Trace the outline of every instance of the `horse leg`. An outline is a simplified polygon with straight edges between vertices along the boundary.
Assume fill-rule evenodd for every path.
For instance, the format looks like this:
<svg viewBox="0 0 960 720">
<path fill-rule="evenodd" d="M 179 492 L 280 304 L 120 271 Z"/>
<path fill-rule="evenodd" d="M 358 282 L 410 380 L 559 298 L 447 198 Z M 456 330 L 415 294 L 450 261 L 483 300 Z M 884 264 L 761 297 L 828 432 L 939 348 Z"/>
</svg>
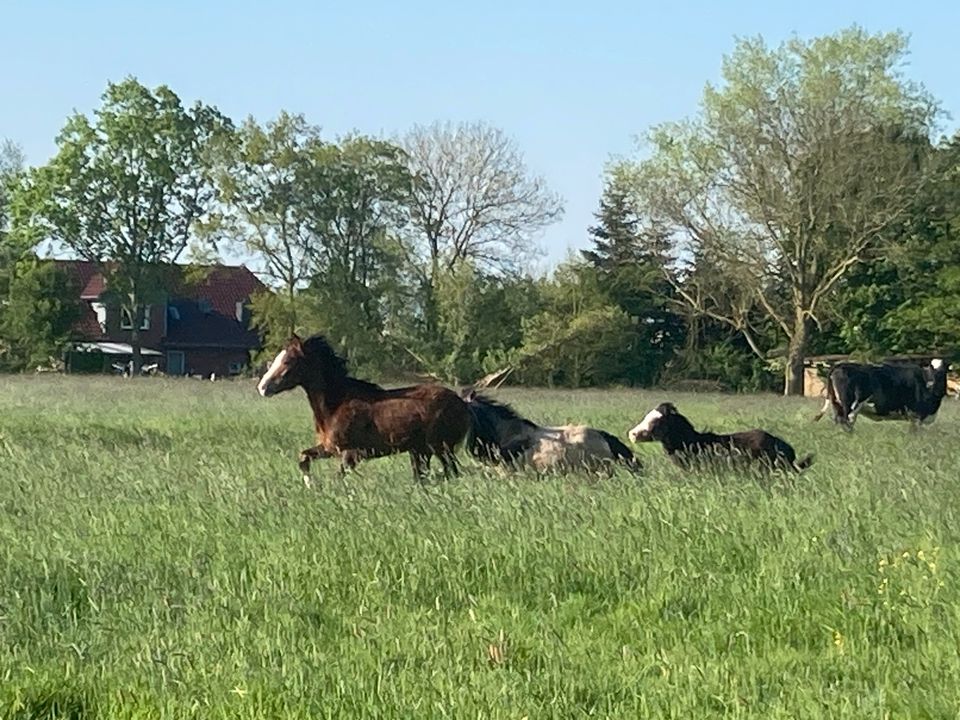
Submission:
<svg viewBox="0 0 960 720">
<path fill-rule="evenodd" d="M 342 479 L 345 476 L 347 471 L 354 469 L 356 467 L 360 460 L 358 453 L 352 450 L 343 450 L 340 455 L 340 475 Z"/>
<path fill-rule="evenodd" d="M 298 457 L 298 466 L 302 473 L 303 482 L 306 487 L 312 487 L 312 481 L 309 474 L 312 461 L 314 460 L 332 457 L 332 454 L 319 445 L 301 451 Z"/>
<path fill-rule="evenodd" d="M 449 449 L 444 449 L 439 454 L 440 461 L 442 465 L 445 479 L 459 476 L 460 471 L 457 459 L 454 453 Z"/>
<path fill-rule="evenodd" d="M 414 476 L 414 480 L 422 484 L 423 484 L 425 471 L 429 466 L 429 456 L 424 455 L 416 452 L 410 451 L 411 465 Z"/>
</svg>

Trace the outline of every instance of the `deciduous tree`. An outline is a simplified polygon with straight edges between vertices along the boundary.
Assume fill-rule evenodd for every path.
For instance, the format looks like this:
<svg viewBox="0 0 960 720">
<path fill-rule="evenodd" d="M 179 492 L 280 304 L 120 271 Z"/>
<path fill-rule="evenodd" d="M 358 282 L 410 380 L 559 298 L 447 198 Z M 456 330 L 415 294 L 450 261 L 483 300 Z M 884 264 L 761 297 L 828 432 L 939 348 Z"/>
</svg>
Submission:
<svg viewBox="0 0 960 720">
<path fill-rule="evenodd" d="M 504 132 L 482 123 L 466 124 L 435 123 L 427 127 L 417 126 L 403 140 L 410 168 L 417 180 L 412 206 L 412 221 L 416 232 L 417 252 L 425 261 L 425 271 L 432 278 L 442 271 L 449 271 L 468 260 L 480 271 L 499 273 L 516 271 L 533 250 L 535 234 L 561 217 L 562 211 L 561 199 L 548 189 L 544 180 L 529 173 L 519 150 Z"/>
<path fill-rule="evenodd" d="M 309 207 L 316 200 L 309 195 L 316 190 L 314 156 L 324 148 L 319 129 L 307 123 L 303 116 L 281 112 L 276 119 L 261 125 L 251 118 L 245 121 L 218 155 L 215 176 L 220 200 L 218 220 L 230 244 L 250 256 L 266 280 L 275 286 L 281 294 L 279 298 L 267 301 L 271 323 L 280 322 L 285 333 L 293 333 L 298 327 L 298 304 L 295 300 L 296 291 L 306 286 L 312 276 L 319 247 Z"/>
<path fill-rule="evenodd" d="M 10 222 L 12 214 L 11 202 L 16 183 L 23 172 L 24 158 L 21 149 L 11 141 L 5 140 L 0 143 L 0 298 L 7 297 L 10 279 L 17 261 L 29 247 L 25 247 L 26 243 L 11 236 L 10 231 Z"/>
<path fill-rule="evenodd" d="M 42 261 L 30 256 L 16 263 L 6 302 L 0 315 L 0 367 L 9 370 L 21 370 L 49 364 L 60 360 L 63 351 L 71 335 L 72 328 L 80 314 L 79 291 L 70 275 L 61 270 L 51 261 Z"/>
<path fill-rule="evenodd" d="M 172 90 L 164 85 L 151 90 L 131 77 L 119 83 L 110 83 L 93 118 L 77 113 L 69 119 L 57 139 L 58 153 L 48 164 L 34 171 L 23 192 L 30 193 L 30 221 L 38 225 L 43 233 L 85 259 L 99 262 L 106 277 L 109 295 L 132 317 L 131 341 L 135 374 L 141 363 L 139 331 L 143 310 L 163 289 L 166 266 L 178 260 L 187 248 L 195 227 L 205 219 L 214 201 L 214 190 L 207 171 L 210 144 L 230 129 L 230 122 L 214 108 L 198 102 L 187 109 Z"/>
<path fill-rule="evenodd" d="M 896 238 L 922 185 L 921 159 L 937 114 L 936 104 L 922 87 L 905 79 L 901 73 L 908 42 L 899 32 L 873 35 L 856 28 L 806 42 L 795 38 L 771 50 L 759 39 L 740 40 L 722 66 L 722 85 L 706 87 L 699 115 L 689 120 L 657 126 L 650 134 L 652 156 L 634 165 L 634 179 L 646 212 L 678 239 L 680 257 L 708 259 L 698 278 L 689 278 L 679 292 L 696 309 L 741 331 L 759 355 L 766 354 L 751 326 L 751 318 L 761 315 L 775 325 L 786 344 L 785 393 L 803 393 L 803 361 L 811 335 L 839 283 L 873 248 Z"/>
</svg>

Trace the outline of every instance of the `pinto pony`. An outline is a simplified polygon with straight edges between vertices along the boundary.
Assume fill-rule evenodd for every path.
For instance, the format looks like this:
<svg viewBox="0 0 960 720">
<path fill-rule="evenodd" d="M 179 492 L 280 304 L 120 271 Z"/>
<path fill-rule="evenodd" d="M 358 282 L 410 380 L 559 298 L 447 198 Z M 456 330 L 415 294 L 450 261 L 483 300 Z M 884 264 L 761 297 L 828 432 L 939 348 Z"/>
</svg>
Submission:
<svg viewBox="0 0 960 720">
<path fill-rule="evenodd" d="M 453 391 L 436 384 L 425 384 L 396 389 L 385 389 L 378 385 L 349 376 L 345 360 L 337 354 L 323 336 L 316 335 L 304 341 L 294 334 L 276 357 L 258 384 L 258 392 L 265 398 L 298 387 L 304 388 L 314 416 L 317 445 L 300 452 L 300 464 L 305 484 L 310 485 L 309 471 L 311 460 L 327 457 L 341 457 L 341 471 L 354 466 L 362 459 L 409 452 L 414 479 L 421 480 L 432 456 L 436 455 L 442 464 L 445 476 L 457 475 L 459 470 L 454 448 L 465 438 L 471 424 L 470 413 L 464 401 Z"/>
<path fill-rule="evenodd" d="M 681 467 L 688 468 L 698 460 L 714 460 L 722 457 L 757 462 L 769 468 L 788 469 L 799 472 L 810 466 L 814 456 L 808 455 L 798 461 L 793 447 L 780 438 L 760 429 L 724 434 L 696 431 L 688 419 L 679 413 L 673 403 L 662 403 L 648 413 L 641 422 L 629 431 L 629 439 L 635 443 L 659 441 L 670 458 Z"/>
<path fill-rule="evenodd" d="M 491 464 L 505 464 L 513 467 L 530 466 L 540 472 L 552 469 L 594 469 L 614 463 L 619 463 L 633 471 L 639 470 L 640 464 L 623 442 L 607 432 L 582 425 L 571 425 L 555 427 L 543 427 L 521 416 L 507 404 L 497 402 L 469 388 L 462 393 L 473 419 L 473 428 L 467 439 L 467 449 L 478 460 Z"/>
</svg>

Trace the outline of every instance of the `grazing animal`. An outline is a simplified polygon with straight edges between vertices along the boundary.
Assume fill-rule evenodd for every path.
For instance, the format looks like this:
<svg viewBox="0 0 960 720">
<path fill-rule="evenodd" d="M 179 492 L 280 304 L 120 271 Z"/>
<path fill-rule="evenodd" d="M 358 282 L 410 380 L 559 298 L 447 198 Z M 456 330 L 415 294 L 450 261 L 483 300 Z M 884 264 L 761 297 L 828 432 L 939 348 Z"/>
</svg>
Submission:
<svg viewBox="0 0 960 720">
<path fill-rule="evenodd" d="M 935 359 L 925 368 L 915 364 L 871 364 L 839 363 L 830 370 L 826 385 L 826 399 L 820 411 L 813 419 L 817 422 L 832 407 L 834 420 L 846 430 L 851 431 L 858 415 L 862 414 L 874 420 L 911 420 L 915 425 L 933 422 L 947 392 L 948 365 L 941 359 Z"/>
<path fill-rule="evenodd" d="M 388 390 L 378 385 L 349 376 L 345 360 L 339 357 L 323 336 L 316 335 L 304 341 L 294 334 L 276 357 L 258 384 L 258 392 L 266 398 L 299 386 L 305 390 L 314 416 L 317 445 L 300 452 L 299 464 L 308 485 L 310 461 L 317 458 L 341 457 L 341 471 L 354 466 L 363 459 L 405 452 L 410 454 L 414 479 L 421 480 L 432 456 L 436 455 L 442 464 L 445 476 L 456 475 L 460 472 L 454 450 L 470 429 L 471 416 L 466 404 L 454 391 L 439 385 L 427 384 Z"/>
<path fill-rule="evenodd" d="M 467 449 L 475 457 L 483 462 L 494 464 L 504 463 L 515 468 L 530 466 L 540 472 L 552 469 L 565 470 L 584 468 L 593 469 L 618 463 L 634 471 L 640 470 L 640 465 L 628 447 L 621 441 L 607 432 L 582 425 L 570 425 L 555 427 L 543 427 L 521 416 L 509 405 L 495 401 L 470 388 L 462 393 L 473 419 L 472 430 L 467 439 Z"/>
<path fill-rule="evenodd" d="M 718 434 L 710 432 L 698 432 L 686 417 L 682 415 L 672 403 L 662 403 L 648 413 L 641 422 L 629 431 L 629 439 L 635 443 L 659 441 L 670 458 L 681 467 L 688 468 L 698 460 L 712 460 L 722 457 L 757 462 L 768 467 L 802 471 L 812 464 L 813 456 L 809 455 L 797 461 L 794 449 L 785 441 L 761 429 L 756 429 L 728 434 Z"/>
</svg>

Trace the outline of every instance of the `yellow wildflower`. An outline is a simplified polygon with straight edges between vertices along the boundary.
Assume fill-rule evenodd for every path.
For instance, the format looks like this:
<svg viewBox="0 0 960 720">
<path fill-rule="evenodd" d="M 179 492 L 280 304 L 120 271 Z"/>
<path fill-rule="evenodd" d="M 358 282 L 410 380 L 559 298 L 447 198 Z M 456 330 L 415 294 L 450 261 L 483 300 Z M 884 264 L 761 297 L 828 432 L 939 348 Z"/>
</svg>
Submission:
<svg viewBox="0 0 960 720">
<path fill-rule="evenodd" d="M 839 653 L 842 654 L 844 653 L 844 637 L 840 631 L 834 628 L 833 635 L 833 643 L 837 648 Z"/>
</svg>

